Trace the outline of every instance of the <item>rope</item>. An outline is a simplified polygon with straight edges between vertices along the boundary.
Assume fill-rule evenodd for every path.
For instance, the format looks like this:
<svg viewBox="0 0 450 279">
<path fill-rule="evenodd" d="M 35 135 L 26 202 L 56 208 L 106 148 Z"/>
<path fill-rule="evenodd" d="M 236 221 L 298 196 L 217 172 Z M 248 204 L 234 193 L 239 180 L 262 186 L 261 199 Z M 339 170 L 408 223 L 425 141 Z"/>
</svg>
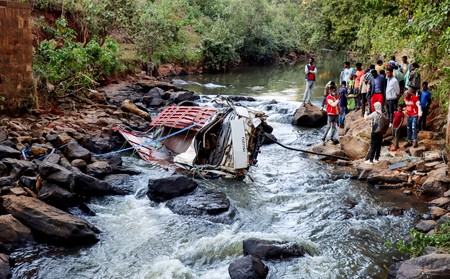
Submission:
<svg viewBox="0 0 450 279">
<path fill-rule="evenodd" d="M 118 153 L 130 150 L 135 149 L 163 140 L 181 133 L 194 127 L 204 122 L 205 122 L 214 116 L 213 114 L 209 117 L 201 120 L 191 125 L 180 130 L 165 136 L 149 141 L 145 142 L 142 144 L 136 146 L 132 146 L 128 148 L 116 150 L 117 151 L 112 151 L 107 153 L 99 154 L 92 153 L 93 156 L 106 156 L 112 154 Z"/>
<path fill-rule="evenodd" d="M 291 150 L 298 151 L 311 154 L 329 157 L 335 158 L 347 161 L 351 160 L 349 158 L 331 154 L 327 154 L 310 151 L 297 148 L 290 147 L 282 144 L 278 142 L 278 141 L 271 138 L 265 133 L 262 134 L 268 139 L 286 149 Z"/>
</svg>

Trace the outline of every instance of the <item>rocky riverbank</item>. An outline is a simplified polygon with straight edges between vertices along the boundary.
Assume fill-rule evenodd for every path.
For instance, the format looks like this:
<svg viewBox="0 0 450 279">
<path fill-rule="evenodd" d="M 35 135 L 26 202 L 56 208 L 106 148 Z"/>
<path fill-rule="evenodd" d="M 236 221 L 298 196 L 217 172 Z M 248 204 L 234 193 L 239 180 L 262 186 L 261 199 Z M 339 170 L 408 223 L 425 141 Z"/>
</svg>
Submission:
<svg viewBox="0 0 450 279">
<path fill-rule="evenodd" d="M 441 226 L 450 220 L 450 182 L 448 156 L 446 145 L 446 129 L 442 129 L 445 125 L 445 117 L 437 117 L 429 123 L 432 131 L 419 131 L 419 146 L 415 148 L 411 147 L 405 148 L 406 141 L 401 141 L 399 150 L 391 151 L 393 137 L 390 130 L 384 137 L 380 160 L 377 164 L 371 165 L 365 163 L 370 145 L 370 122 L 363 119 L 360 111 L 353 111 L 346 115 L 345 127 L 340 130 L 340 144 L 327 143 L 325 146 L 321 143 L 309 149 L 314 152 L 348 157 L 350 162 L 337 161 L 335 170 L 337 174 L 347 176 L 360 180 L 367 181 L 369 187 L 374 187 L 378 189 L 396 189 L 406 195 L 415 195 L 429 204 L 429 214 L 414 227 L 417 231 L 424 233 L 431 234 Z M 390 278 L 439 278 L 429 276 L 438 274 L 443 278 L 450 273 L 450 254 L 439 254 L 438 249 L 426 249 L 426 255 L 391 266 L 389 274 Z M 307 127 L 320 127 L 326 120 L 326 115 L 320 108 L 310 105 L 302 105 L 293 116 L 292 124 Z M 330 157 L 321 156 L 317 157 L 324 160 L 330 160 Z M 406 136 L 406 127 L 404 126 L 402 131 Z M 402 209 L 398 209 L 397 214 L 402 214 Z"/>
<path fill-rule="evenodd" d="M 138 173 L 133 170 L 122 166 L 121 155 L 116 153 L 103 156 L 98 156 L 120 148 L 124 142 L 116 130 L 121 129 L 137 131 L 143 131 L 148 129 L 152 117 L 147 113 L 148 109 L 158 110 L 162 106 L 192 101 L 198 98 L 196 94 L 146 76 L 139 76 L 125 84 L 112 84 L 97 91 L 92 91 L 85 97 L 69 95 L 58 98 L 58 104 L 45 109 L 31 111 L 30 114 L 19 117 L 1 116 L 0 125 L 0 278 L 10 277 L 9 254 L 22 245 L 28 242 L 44 242 L 62 246 L 89 245 L 99 241 L 100 230 L 85 220 L 69 213 L 69 208 L 78 207 L 87 215 L 94 214 L 85 204 L 91 197 L 129 194 L 131 187 L 129 177 Z"/>
</svg>

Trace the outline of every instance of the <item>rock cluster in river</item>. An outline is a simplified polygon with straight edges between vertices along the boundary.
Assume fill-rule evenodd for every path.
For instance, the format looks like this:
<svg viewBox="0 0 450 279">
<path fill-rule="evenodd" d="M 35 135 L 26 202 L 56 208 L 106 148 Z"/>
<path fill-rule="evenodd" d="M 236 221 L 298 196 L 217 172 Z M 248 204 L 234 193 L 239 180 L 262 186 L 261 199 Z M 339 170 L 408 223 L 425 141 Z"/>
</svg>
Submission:
<svg viewBox="0 0 450 279">
<path fill-rule="evenodd" d="M 229 266 L 228 271 L 231 279 L 243 279 L 247 278 L 262 279 L 266 278 L 270 269 L 264 264 L 263 260 L 282 260 L 294 257 L 302 257 L 307 253 L 304 247 L 297 244 L 283 241 L 264 240 L 264 239 L 251 238 L 243 241 L 243 252 L 244 256 L 232 261 Z"/>
</svg>

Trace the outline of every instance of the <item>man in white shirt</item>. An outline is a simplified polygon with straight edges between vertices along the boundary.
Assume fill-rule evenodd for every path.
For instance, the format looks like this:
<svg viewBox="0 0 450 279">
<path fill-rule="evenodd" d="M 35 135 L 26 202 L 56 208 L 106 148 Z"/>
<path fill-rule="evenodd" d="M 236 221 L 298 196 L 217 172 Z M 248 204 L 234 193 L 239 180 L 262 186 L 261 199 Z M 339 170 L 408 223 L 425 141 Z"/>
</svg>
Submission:
<svg viewBox="0 0 450 279">
<path fill-rule="evenodd" d="M 386 70 L 387 83 L 386 90 L 386 102 L 387 116 L 391 124 L 393 120 L 393 116 L 396 110 L 397 110 L 398 100 L 400 96 L 400 90 L 399 83 L 393 74 L 393 68 L 389 67 Z"/>
</svg>

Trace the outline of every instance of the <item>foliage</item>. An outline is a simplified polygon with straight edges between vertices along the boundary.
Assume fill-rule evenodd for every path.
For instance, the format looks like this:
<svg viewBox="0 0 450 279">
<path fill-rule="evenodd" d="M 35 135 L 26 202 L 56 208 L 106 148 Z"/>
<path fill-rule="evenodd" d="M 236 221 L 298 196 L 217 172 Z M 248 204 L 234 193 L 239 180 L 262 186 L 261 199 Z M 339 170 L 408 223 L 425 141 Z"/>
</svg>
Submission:
<svg viewBox="0 0 450 279">
<path fill-rule="evenodd" d="M 436 247 L 440 251 L 446 253 L 450 253 L 450 222 L 446 222 L 439 227 L 433 234 L 428 234 L 422 233 L 414 229 L 410 232 L 410 236 L 413 240 L 408 242 L 402 240 L 396 243 L 396 249 L 401 252 L 406 253 L 414 257 L 422 255 L 424 249 L 428 246 Z"/>
<path fill-rule="evenodd" d="M 107 40 L 102 48 L 96 40 L 91 40 L 85 45 L 74 41 L 75 34 L 73 30 L 67 27 L 67 22 L 65 18 L 58 19 L 55 31 L 56 36 L 55 39 L 42 41 L 39 45 L 34 55 L 34 59 L 33 68 L 36 76 L 39 76 L 51 83 L 57 86 L 57 92 L 66 92 L 70 90 L 74 92 L 78 92 L 87 88 L 91 88 L 106 77 L 111 75 L 122 68 L 116 57 L 116 53 L 118 48 L 118 43 L 110 39 Z"/>
</svg>

